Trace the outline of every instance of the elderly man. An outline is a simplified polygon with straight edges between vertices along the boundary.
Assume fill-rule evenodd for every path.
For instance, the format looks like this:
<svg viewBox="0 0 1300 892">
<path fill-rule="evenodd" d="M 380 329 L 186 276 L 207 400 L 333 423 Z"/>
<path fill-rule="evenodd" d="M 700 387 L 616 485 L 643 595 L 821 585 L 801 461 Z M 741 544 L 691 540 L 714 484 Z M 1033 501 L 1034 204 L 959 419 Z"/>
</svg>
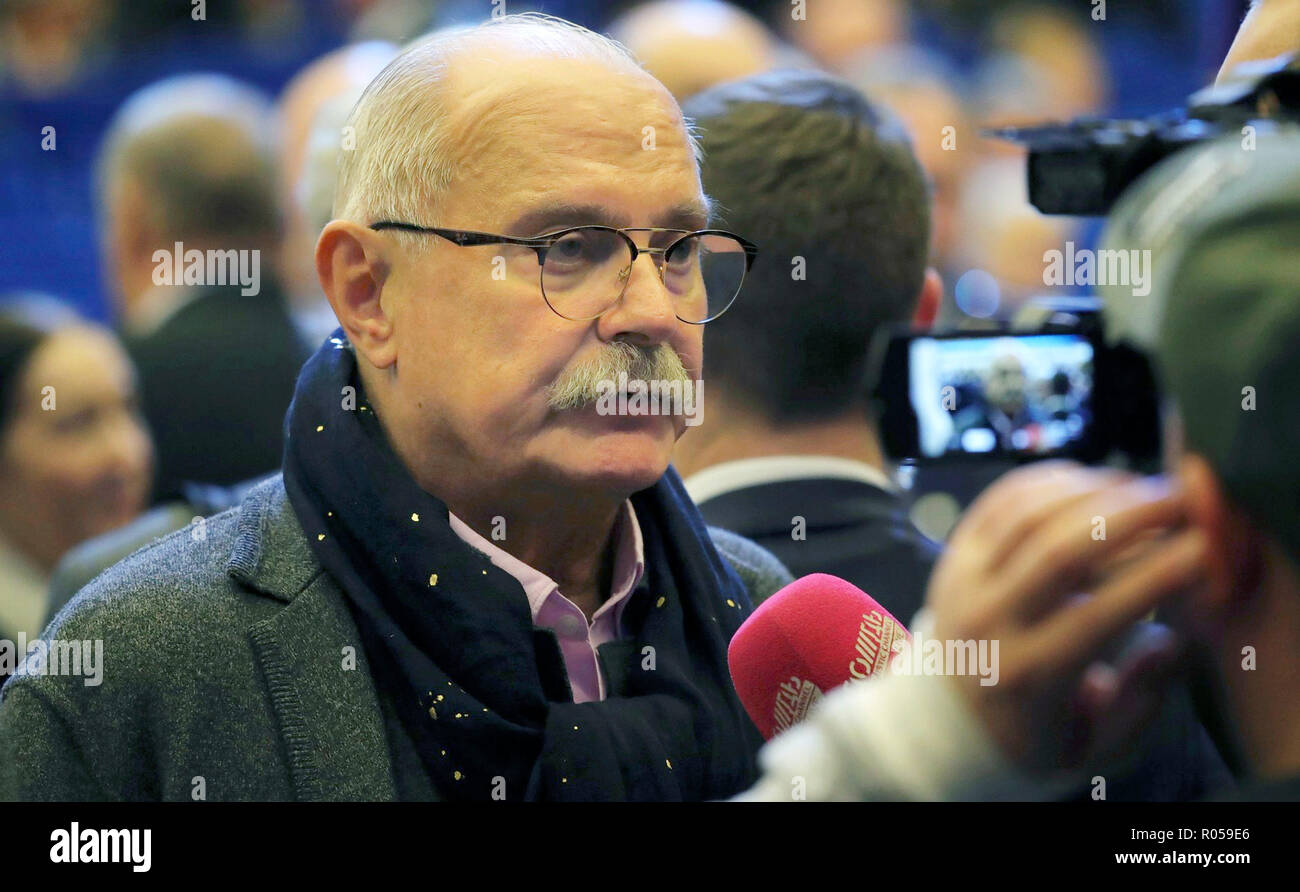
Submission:
<svg viewBox="0 0 1300 892">
<path fill-rule="evenodd" d="M 758 738 L 728 680 L 725 647 L 752 603 L 789 579 L 781 564 L 750 542 L 708 532 L 667 462 L 688 413 L 633 412 L 646 388 L 664 382 L 698 395 L 702 328 L 734 300 L 754 246 L 727 233 L 698 233 L 709 221 L 693 145 L 674 99 L 614 42 L 558 20 L 523 15 L 420 42 L 394 61 L 366 90 L 345 133 L 335 213 L 316 246 L 319 278 L 342 327 L 305 366 L 286 420 L 285 474 L 253 489 L 240 508 L 146 548 L 88 586 L 48 630 L 58 639 L 103 639 L 108 667 L 101 687 L 29 670 L 11 681 L 0 709 L 0 798 L 153 799 L 711 799 L 735 794 L 754 780 Z M 608 413 L 610 386 L 628 414 Z"/>
</svg>

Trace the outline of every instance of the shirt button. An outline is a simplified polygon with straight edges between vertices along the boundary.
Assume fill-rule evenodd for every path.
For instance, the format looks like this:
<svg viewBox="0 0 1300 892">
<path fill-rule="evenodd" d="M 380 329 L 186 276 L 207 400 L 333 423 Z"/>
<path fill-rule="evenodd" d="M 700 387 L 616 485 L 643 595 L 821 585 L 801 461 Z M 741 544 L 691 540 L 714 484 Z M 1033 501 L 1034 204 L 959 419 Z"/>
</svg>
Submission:
<svg viewBox="0 0 1300 892">
<path fill-rule="evenodd" d="M 587 637 L 588 630 L 585 622 L 581 619 L 570 615 L 561 617 L 558 621 L 556 631 L 563 637 L 574 639 L 583 639 Z"/>
</svg>

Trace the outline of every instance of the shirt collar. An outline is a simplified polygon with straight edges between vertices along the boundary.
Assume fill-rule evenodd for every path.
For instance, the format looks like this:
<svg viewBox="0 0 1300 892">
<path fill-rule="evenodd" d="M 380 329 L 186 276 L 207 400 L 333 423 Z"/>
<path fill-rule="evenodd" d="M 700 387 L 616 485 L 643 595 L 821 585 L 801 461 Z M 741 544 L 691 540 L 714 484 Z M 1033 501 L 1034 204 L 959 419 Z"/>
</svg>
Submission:
<svg viewBox="0 0 1300 892">
<path fill-rule="evenodd" d="M 615 557 L 611 587 L 608 597 L 593 617 L 598 616 L 608 608 L 613 609 L 622 602 L 642 578 L 645 566 L 643 536 L 630 500 L 626 500 L 621 508 L 614 527 Z M 520 560 L 480 535 L 449 511 L 448 515 L 450 527 L 461 539 L 487 556 L 493 564 L 519 581 L 529 602 L 534 621 L 551 595 L 559 590 L 559 585 L 547 575 Z"/>
<path fill-rule="evenodd" d="M 898 490 L 896 484 L 880 469 L 866 463 L 840 457 L 816 455 L 783 455 L 736 460 L 713 465 L 692 475 L 684 481 L 684 486 L 694 502 L 698 504 L 729 492 L 765 484 L 804 479 L 843 479 L 864 482 L 890 492 Z"/>
</svg>

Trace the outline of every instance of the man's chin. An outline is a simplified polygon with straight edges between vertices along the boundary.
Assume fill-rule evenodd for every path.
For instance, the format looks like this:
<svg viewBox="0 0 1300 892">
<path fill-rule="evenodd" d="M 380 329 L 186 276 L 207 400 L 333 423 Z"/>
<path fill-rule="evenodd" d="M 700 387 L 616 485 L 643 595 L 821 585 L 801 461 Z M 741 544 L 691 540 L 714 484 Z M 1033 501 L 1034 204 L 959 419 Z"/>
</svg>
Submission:
<svg viewBox="0 0 1300 892">
<path fill-rule="evenodd" d="M 595 420 L 583 419 L 565 429 L 557 451 L 552 453 L 562 466 L 564 475 L 576 485 L 625 495 L 652 486 L 666 471 L 681 426 L 678 419 L 662 416 L 644 416 L 637 418 L 625 416 Z"/>
</svg>

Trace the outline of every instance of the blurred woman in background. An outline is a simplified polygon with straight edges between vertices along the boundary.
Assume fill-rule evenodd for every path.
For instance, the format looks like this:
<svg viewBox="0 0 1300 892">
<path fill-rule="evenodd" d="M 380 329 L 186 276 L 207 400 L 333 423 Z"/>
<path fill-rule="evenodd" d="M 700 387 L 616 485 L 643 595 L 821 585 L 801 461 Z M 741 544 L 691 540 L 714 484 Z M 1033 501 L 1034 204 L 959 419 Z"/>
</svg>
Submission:
<svg viewBox="0 0 1300 892">
<path fill-rule="evenodd" d="M 0 303 L 0 639 L 15 640 L 20 632 L 33 639 L 42 632 L 49 577 L 60 558 L 74 545 L 131 521 L 147 504 L 153 465 L 153 443 L 137 408 L 135 372 L 113 334 L 50 299 L 27 299 Z"/>
</svg>

